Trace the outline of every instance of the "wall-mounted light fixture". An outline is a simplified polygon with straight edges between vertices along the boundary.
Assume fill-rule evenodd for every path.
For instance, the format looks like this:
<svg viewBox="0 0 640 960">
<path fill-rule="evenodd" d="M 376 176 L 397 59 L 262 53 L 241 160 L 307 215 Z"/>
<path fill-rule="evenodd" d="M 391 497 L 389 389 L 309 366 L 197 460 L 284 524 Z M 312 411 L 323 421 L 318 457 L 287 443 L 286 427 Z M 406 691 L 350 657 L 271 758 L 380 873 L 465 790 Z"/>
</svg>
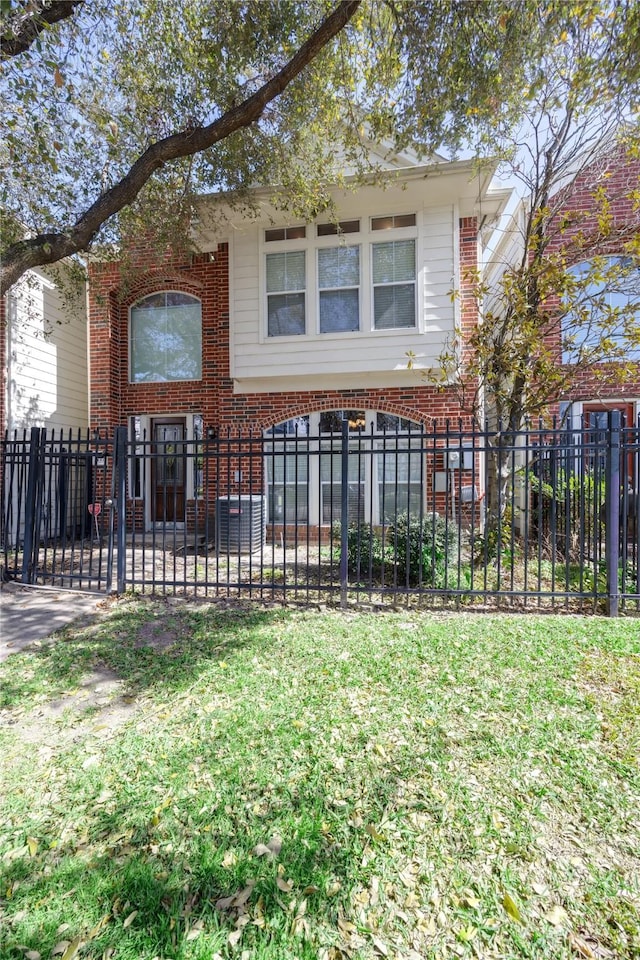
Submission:
<svg viewBox="0 0 640 960">
<path fill-rule="evenodd" d="M 206 429 L 206 436 L 207 440 L 215 440 L 217 437 L 217 428 L 214 426 L 208 426 Z"/>
</svg>

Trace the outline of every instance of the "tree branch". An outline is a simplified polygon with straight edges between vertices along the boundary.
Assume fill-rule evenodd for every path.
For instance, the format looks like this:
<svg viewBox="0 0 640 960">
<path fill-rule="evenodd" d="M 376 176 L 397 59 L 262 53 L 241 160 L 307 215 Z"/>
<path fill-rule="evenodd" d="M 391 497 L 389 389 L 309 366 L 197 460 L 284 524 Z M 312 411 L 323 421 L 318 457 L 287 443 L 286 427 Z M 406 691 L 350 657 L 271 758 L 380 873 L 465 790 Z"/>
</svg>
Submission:
<svg viewBox="0 0 640 960">
<path fill-rule="evenodd" d="M 171 135 L 151 145 L 135 162 L 123 178 L 94 202 L 68 231 L 44 234 L 15 243 L 5 251 L 0 272 L 0 294 L 4 294 L 27 269 L 53 263 L 79 252 L 87 250 L 100 228 L 108 219 L 133 202 L 155 171 L 169 161 L 190 156 L 205 150 L 258 120 L 268 104 L 276 98 L 344 27 L 356 12 L 362 0 L 343 0 L 320 25 L 286 65 L 254 94 L 210 124 Z"/>
<path fill-rule="evenodd" d="M 2 25 L 0 36 L 0 47 L 1 59 L 7 59 L 17 56 L 27 50 L 47 26 L 68 18 L 72 16 L 76 7 L 84 3 L 84 0 L 36 0 L 23 6 L 23 12 L 7 16 Z"/>
</svg>

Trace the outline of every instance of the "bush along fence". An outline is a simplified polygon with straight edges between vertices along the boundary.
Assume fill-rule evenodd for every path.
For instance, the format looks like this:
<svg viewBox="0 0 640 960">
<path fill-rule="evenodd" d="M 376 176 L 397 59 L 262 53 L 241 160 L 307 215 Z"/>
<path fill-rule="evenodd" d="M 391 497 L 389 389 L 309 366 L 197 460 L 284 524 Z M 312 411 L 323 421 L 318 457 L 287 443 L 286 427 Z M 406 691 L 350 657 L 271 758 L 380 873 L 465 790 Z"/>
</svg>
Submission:
<svg viewBox="0 0 640 960">
<path fill-rule="evenodd" d="M 131 436 L 124 426 L 111 435 L 47 434 L 42 428 L 5 438 L 2 445 L 2 526 L 3 576 L 21 581 L 120 593 L 129 590 L 209 596 L 248 596 L 270 601 L 341 602 L 424 602 L 463 606 L 493 605 L 605 612 L 612 616 L 640 611 L 639 525 L 640 423 L 627 424 L 615 410 L 604 424 L 539 425 L 516 432 L 455 428 L 433 429 L 385 416 L 365 430 L 358 418 L 335 418 L 329 429 L 311 434 L 304 416 L 258 435 L 198 429 L 186 440 L 180 432 Z"/>
</svg>

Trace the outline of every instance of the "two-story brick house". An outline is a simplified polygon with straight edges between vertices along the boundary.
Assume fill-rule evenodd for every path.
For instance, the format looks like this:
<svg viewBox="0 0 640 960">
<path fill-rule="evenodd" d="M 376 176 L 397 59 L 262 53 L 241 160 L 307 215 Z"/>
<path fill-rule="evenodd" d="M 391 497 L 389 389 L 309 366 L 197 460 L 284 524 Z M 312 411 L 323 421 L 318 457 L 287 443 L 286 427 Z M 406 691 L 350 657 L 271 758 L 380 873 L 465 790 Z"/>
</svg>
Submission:
<svg viewBox="0 0 640 960">
<path fill-rule="evenodd" d="M 205 215 L 198 226 L 198 252 L 185 260 L 157 256 L 144 249 L 134 253 L 135 280 L 122 289 L 118 263 L 90 264 L 91 425 L 98 430 L 127 424 L 131 437 L 146 438 L 166 451 L 167 444 L 235 431 L 276 435 L 296 430 L 321 435 L 332 430 L 339 410 L 360 426 L 408 429 L 411 422 L 429 424 L 464 415 L 453 394 L 427 385 L 422 372 L 437 366 L 439 354 L 456 329 L 477 323 L 475 302 L 466 287 L 464 267 L 476 267 L 481 260 L 482 228 L 496 219 L 509 194 L 490 191 L 491 170 L 480 176 L 472 163 L 439 161 L 423 165 L 402 156 L 391 161 L 385 183 L 334 192 L 338 223 L 325 216 L 304 224 L 270 206 L 267 192 L 256 194 L 258 214 L 250 217 L 229 213 L 227 228 L 207 232 Z M 326 523 L 331 482 L 320 457 L 312 460 L 304 477 L 287 478 L 287 468 L 263 471 L 271 522 Z M 130 478 L 130 496 L 145 502 L 144 525 L 184 520 L 195 493 L 193 474 L 186 470 L 168 499 L 165 477 Z M 304 485 L 306 493 L 286 514 L 279 508 L 278 485 L 294 482 Z M 407 353 L 413 354 L 413 370 L 407 368 Z M 368 519 L 380 519 L 377 506 Z"/>
</svg>

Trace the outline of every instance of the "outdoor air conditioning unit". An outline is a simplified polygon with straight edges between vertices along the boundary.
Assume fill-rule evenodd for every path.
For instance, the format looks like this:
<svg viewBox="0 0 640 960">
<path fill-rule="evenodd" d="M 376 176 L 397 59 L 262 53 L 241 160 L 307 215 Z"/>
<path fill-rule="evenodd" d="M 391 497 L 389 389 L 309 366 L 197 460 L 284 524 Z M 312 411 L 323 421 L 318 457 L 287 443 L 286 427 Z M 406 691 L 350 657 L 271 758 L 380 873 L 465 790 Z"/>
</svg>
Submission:
<svg viewBox="0 0 640 960">
<path fill-rule="evenodd" d="M 216 503 L 216 545 L 218 553 L 253 553 L 264 546 L 266 532 L 266 497 L 259 495 L 231 495 L 218 497 Z"/>
</svg>

